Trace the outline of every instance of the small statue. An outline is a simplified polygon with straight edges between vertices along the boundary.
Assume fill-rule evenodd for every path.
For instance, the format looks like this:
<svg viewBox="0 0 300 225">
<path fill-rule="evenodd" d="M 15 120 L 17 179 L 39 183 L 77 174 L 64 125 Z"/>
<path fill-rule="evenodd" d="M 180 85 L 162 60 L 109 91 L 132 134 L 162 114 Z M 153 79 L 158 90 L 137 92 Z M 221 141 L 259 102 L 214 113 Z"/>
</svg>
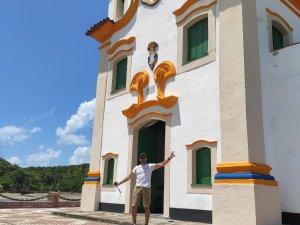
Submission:
<svg viewBox="0 0 300 225">
<path fill-rule="evenodd" d="M 157 62 L 158 58 L 158 52 L 157 54 L 158 48 L 158 44 L 155 42 L 150 42 L 147 49 L 149 53 L 148 62 L 148 64 L 151 70 L 153 71 L 154 68 Z"/>
</svg>

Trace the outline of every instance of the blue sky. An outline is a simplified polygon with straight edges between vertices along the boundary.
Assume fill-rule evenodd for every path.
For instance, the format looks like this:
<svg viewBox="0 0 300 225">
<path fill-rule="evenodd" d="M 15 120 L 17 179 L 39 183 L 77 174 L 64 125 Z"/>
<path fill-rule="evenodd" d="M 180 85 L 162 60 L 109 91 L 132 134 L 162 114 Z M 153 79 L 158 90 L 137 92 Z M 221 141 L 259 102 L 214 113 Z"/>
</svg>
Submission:
<svg viewBox="0 0 300 225">
<path fill-rule="evenodd" d="M 1 29 L 0 42 L 0 157 L 24 167 L 31 166 L 47 166 L 77 164 L 89 161 L 89 150 L 91 143 L 93 116 L 96 88 L 96 83 L 99 60 L 99 43 L 84 34 L 90 27 L 107 16 L 107 0 L 0 0 L 0 25 Z"/>
</svg>

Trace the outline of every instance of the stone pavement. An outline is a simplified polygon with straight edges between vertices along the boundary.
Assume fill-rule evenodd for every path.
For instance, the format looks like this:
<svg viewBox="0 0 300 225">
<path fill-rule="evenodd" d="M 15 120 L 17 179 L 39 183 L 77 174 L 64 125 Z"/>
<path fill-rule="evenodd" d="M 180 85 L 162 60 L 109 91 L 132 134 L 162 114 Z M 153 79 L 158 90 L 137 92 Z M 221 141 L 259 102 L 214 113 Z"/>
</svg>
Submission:
<svg viewBox="0 0 300 225">
<path fill-rule="evenodd" d="M 58 208 L 52 209 L 47 208 L 39 209 L 26 209 L 0 209 L 0 225 L 45 225 L 49 224 L 54 225 L 110 225 L 112 224 L 101 222 L 97 222 L 79 219 L 60 217 L 62 216 L 56 216 L 51 214 L 51 211 L 59 209 Z M 64 210 L 62 207 L 60 210 Z"/>
<path fill-rule="evenodd" d="M 73 218 L 85 219 L 93 221 L 99 221 L 108 223 L 112 224 L 131 225 L 131 214 L 119 213 L 106 212 L 102 211 L 92 212 L 84 212 L 80 210 L 80 208 L 68 208 L 55 210 L 51 214 L 58 215 Z M 207 224 L 191 222 L 182 221 L 174 220 L 168 218 L 164 218 L 160 215 L 155 215 L 151 214 L 150 219 L 150 221 L 149 225 L 207 225 Z M 143 225 L 144 223 L 144 214 L 138 214 L 137 223 L 139 225 Z"/>
</svg>

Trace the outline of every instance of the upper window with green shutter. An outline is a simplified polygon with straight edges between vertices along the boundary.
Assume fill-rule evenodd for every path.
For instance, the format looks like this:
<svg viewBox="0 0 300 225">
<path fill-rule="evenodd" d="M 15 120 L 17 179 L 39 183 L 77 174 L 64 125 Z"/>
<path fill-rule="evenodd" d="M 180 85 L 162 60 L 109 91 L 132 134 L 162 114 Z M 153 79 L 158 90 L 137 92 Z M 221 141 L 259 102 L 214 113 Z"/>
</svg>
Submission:
<svg viewBox="0 0 300 225">
<path fill-rule="evenodd" d="M 187 33 L 188 38 L 187 39 L 188 43 L 187 46 L 187 62 L 190 62 L 194 60 L 198 59 L 204 56 L 208 55 L 208 18 L 205 18 L 195 23 L 195 24 L 188 28 Z"/>
<path fill-rule="evenodd" d="M 273 50 L 277 50 L 283 48 L 284 46 L 283 35 L 276 27 L 272 26 L 272 36 L 273 46 Z"/>
<path fill-rule="evenodd" d="M 195 170 L 196 168 L 195 184 L 198 185 L 210 186 L 212 185 L 211 180 L 211 152 L 210 148 L 205 147 L 207 148 L 202 148 L 196 151 L 196 160 L 195 158 L 196 166 Z"/>
<path fill-rule="evenodd" d="M 127 70 L 127 58 L 124 59 L 117 63 L 116 68 L 115 85 L 115 86 L 113 91 L 117 91 L 126 88 L 126 84 Z"/>
</svg>

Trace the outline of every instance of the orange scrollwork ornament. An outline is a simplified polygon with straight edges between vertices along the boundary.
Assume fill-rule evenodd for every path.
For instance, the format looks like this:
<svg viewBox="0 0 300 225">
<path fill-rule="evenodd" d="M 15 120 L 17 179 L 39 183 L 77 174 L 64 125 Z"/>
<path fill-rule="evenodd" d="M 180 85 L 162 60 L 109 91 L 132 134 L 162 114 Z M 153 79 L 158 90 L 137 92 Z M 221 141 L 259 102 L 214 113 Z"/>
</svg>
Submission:
<svg viewBox="0 0 300 225">
<path fill-rule="evenodd" d="M 144 89 L 149 83 L 149 75 L 147 71 L 144 70 L 139 72 L 133 77 L 130 88 L 131 93 L 132 92 L 136 91 L 137 93 L 138 99 L 138 103 L 136 104 L 140 104 L 143 103 L 144 99 L 144 93 L 143 95 Z"/>
<path fill-rule="evenodd" d="M 157 99 L 152 100 L 144 101 L 144 88 L 148 85 L 149 81 L 149 76 L 146 71 L 142 71 L 136 74 L 131 82 L 131 86 L 130 90 L 131 92 L 136 91 L 138 95 L 138 103 L 132 104 L 129 108 L 122 111 L 123 115 L 130 119 L 134 118 L 138 113 L 147 108 L 155 106 L 160 106 L 166 109 L 168 109 L 174 106 L 178 100 L 178 97 L 174 96 L 165 96 L 165 87 L 167 80 L 176 75 L 176 70 L 174 65 L 170 61 L 165 61 L 158 65 L 154 72 L 154 79 L 158 86 Z"/>
<path fill-rule="evenodd" d="M 165 92 L 164 94 L 165 89 L 165 85 L 168 79 L 175 76 L 176 75 L 176 71 L 175 67 L 172 63 L 168 61 L 164 61 L 155 69 L 154 74 L 154 79 L 158 86 L 157 98 L 160 99 L 166 98 L 165 97 Z"/>
</svg>

